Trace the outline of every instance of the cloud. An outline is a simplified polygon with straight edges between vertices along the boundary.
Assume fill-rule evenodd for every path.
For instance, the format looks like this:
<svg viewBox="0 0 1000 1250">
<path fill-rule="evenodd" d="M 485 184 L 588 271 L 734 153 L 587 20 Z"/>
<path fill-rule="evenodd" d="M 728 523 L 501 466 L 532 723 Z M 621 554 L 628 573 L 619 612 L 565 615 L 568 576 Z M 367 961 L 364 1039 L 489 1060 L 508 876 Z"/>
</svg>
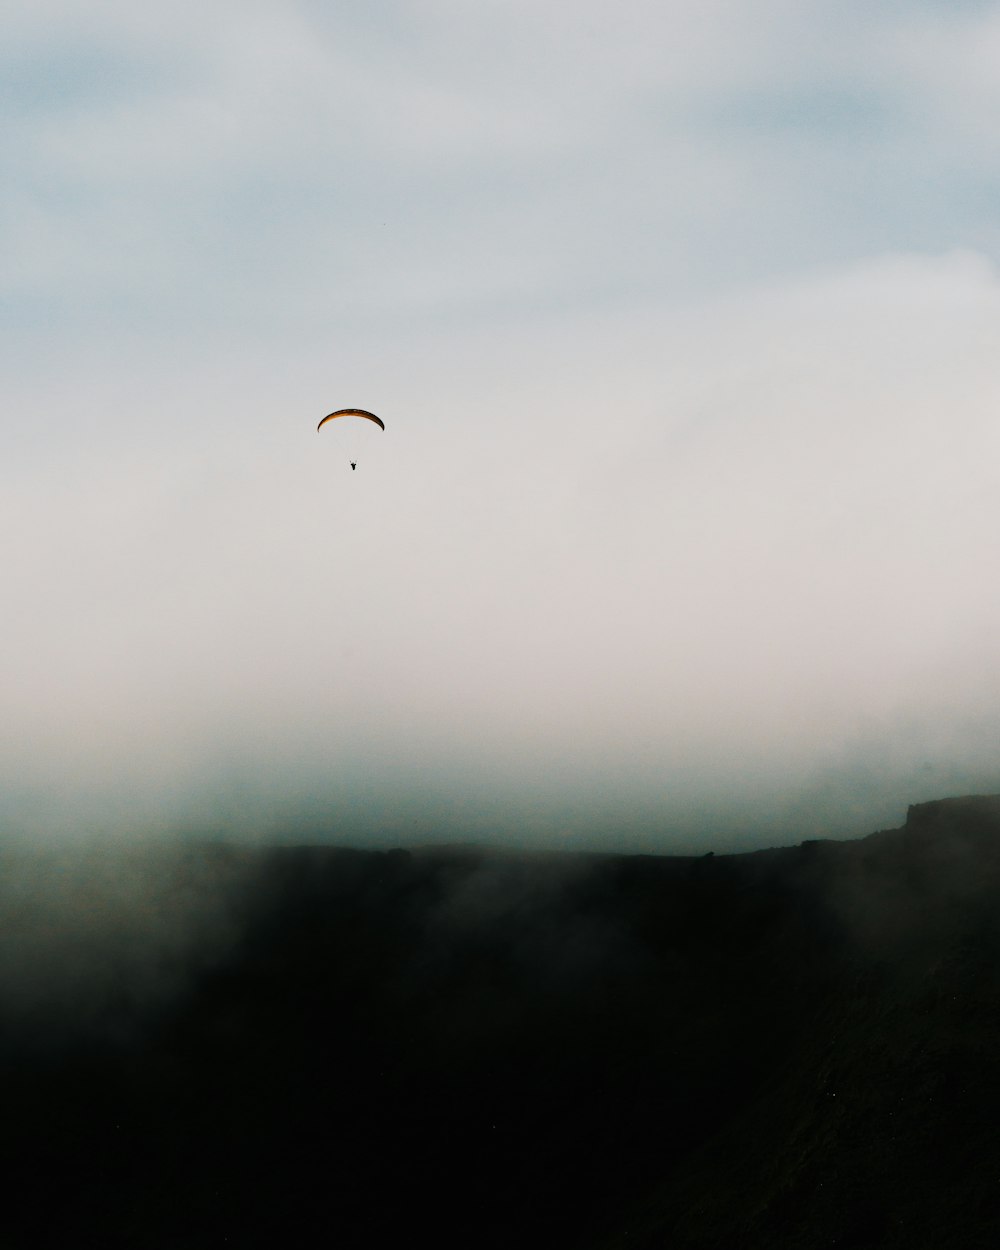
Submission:
<svg viewBox="0 0 1000 1250">
<path fill-rule="evenodd" d="M 19 9 L 7 52 L 14 82 L 2 162 L 10 192 L 2 222 L 9 290 L 92 333 L 138 318 L 147 325 L 280 326 L 306 333 L 316 318 L 415 316 L 599 301 L 612 292 L 641 291 L 669 298 L 896 248 L 990 247 L 996 240 L 981 188 L 992 178 L 993 150 L 979 140 L 993 116 L 979 48 L 992 29 L 983 14 L 805 5 L 651 5 L 641 0 L 622 6 L 478 6 L 396 4 L 379 17 L 357 7 L 217 5 L 210 20 L 188 5 L 142 18 L 118 3 L 90 7 L 85 15 L 57 4 Z"/>
<path fill-rule="evenodd" d="M 567 829 L 735 828 L 741 817 L 790 827 L 819 795 L 825 821 L 889 823 L 917 784 L 989 783 L 997 598 L 988 575 L 996 526 L 995 233 L 989 199 L 992 15 L 975 7 L 714 3 L 468 7 L 442 1 L 379 7 L 257 4 L 141 11 L 119 4 L 18 6 L 1 55 L 12 73 L 3 144 L 4 354 L 8 391 L 0 517 L 12 539 L 7 560 L 10 819 L 17 828 L 214 821 L 246 831 L 336 817 L 373 838 L 447 828 L 559 836 Z M 317 440 L 314 421 L 342 402 L 379 410 L 390 428 L 347 479 L 337 440 Z"/>
<path fill-rule="evenodd" d="M 1000 516 L 992 327 L 998 308 L 997 276 L 983 257 L 959 253 L 938 258 L 887 256 L 849 271 L 704 304 L 685 318 L 655 313 L 508 328 L 502 348 L 475 327 L 450 341 L 462 368 L 429 363 L 417 349 L 379 407 L 387 422 L 352 475 L 334 443 L 272 403 L 272 395 L 231 394 L 213 376 L 186 379 L 187 397 L 149 397 L 147 442 L 118 451 L 108 437 L 89 455 L 70 433 L 57 476 L 37 452 L 4 498 L 6 532 L 21 534 L 6 576 L 15 666 L 8 675 L 7 767 L 50 796 L 116 791 L 127 809 L 164 822 L 225 807 L 237 824 L 279 822 L 282 812 L 331 812 L 398 831 L 444 818 L 528 833 L 618 818 L 642 830 L 717 804 L 718 821 L 778 822 L 790 802 L 839 776 L 827 820 L 854 809 L 854 743 L 891 740 L 895 758 L 867 811 L 891 809 L 930 758 L 942 786 L 974 757 L 984 725 L 992 725 L 1000 602 L 988 570 Z M 171 428 L 171 407 L 202 412 L 201 423 Z M 218 404 L 210 419 L 197 405 L 200 388 Z"/>
<path fill-rule="evenodd" d="M 5 850 L 0 895 L 5 917 L 5 946 L 0 962 L 0 1000 L 4 1022 L 3 1047 L 29 1046 L 34 1052 L 49 1052 L 79 1041 L 128 1042 L 204 975 L 230 957 L 241 941 L 248 905 L 262 893 L 253 864 L 233 853 L 163 847 L 143 848 L 139 854 L 126 843 L 103 842 L 68 852 L 49 849 L 21 855 Z"/>
</svg>

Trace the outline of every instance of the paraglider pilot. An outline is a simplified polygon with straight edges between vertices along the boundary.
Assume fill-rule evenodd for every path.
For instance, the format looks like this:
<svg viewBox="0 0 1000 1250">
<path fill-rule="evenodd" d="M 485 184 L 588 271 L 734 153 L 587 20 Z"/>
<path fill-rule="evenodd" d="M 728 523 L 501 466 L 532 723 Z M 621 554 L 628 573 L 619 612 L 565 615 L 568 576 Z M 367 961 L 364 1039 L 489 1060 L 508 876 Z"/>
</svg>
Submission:
<svg viewBox="0 0 1000 1250">
<path fill-rule="evenodd" d="M 326 423 L 337 418 L 350 417 L 357 417 L 369 420 L 375 424 L 384 431 L 385 427 L 383 421 L 375 414 L 362 409 L 352 408 L 344 408 L 324 416 L 317 426 L 317 431 L 321 429 Z M 352 460 L 351 464 L 352 471 L 355 471 L 357 462 Z"/>
</svg>

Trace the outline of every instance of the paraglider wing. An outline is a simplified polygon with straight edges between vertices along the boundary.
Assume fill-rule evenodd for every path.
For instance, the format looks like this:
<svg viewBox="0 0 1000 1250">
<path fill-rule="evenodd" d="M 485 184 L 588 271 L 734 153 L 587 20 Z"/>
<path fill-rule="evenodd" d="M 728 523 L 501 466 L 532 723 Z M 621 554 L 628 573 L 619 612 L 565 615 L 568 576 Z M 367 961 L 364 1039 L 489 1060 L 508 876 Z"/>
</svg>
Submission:
<svg viewBox="0 0 1000 1250">
<path fill-rule="evenodd" d="M 320 421 L 317 427 L 317 432 L 327 422 L 339 417 L 352 416 L 367 419 L 375 423 L 384 431 L 385 427 L 381 419 L 371 412 L 357 408 L 345 408 L 329 414 Z"/>
</svg>

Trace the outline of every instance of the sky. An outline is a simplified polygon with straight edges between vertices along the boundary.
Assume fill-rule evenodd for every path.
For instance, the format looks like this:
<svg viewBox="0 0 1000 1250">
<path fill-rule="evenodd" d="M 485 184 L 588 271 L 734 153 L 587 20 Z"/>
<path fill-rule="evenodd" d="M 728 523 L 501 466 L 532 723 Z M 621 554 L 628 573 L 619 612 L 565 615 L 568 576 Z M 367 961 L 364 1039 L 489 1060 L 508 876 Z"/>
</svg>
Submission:
<svg viewBox="0 0 1000 1250">
<path fill-rule="evenodd" d="M 7 840 L 203 836 L 402 845 L 451 840 L 635 851 L 741 849 L 899 826 L 909 804 L 950 794 L 1000 791 L 1000 354 L 1000 138 L 1000 4 L 834 0 L 456 0 L 186 2 L 150 7 L 113 0 L 9 0 L 0 18 L 0 354 L 5 382 L 0 488 L 4 583 L 0 819 Z M 343 421 L 315 431 L 323 414 L 348 405 L 378 412 L 387 429 Z"/>
</svg>

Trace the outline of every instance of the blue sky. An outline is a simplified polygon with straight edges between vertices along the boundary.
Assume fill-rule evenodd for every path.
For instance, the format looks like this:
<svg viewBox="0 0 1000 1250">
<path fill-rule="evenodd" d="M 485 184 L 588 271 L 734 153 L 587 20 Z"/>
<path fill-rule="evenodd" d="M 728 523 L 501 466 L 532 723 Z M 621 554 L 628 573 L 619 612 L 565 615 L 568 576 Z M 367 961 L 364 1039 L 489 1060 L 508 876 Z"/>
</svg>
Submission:
<svg viewBox="0 0 1000 1250">
<path fill-rule="evenodd" d="M 1000 676 L 998 342 L 1000 5 L 710 1 L 706 3 L 179 3 L 160 13 L 112 1 L 7 5 L 0 59 L 5 124 L 0 139 L 0 348 L 7 385 L 0 481 L 7 589 L 3 821 L 14 834 L 161 833 L 196 827 L 261 838 L 289 829 L 380 843 L 448 837 L 661 850 L 750 845 L 899 824 L 910 801 L 999 786 L 997 689 Z M 379 411 L 388 432 L 358 439 L 356 473 L 339 429 L 314 433 L 320 415 L 347 404 Z"/>
</svg>

